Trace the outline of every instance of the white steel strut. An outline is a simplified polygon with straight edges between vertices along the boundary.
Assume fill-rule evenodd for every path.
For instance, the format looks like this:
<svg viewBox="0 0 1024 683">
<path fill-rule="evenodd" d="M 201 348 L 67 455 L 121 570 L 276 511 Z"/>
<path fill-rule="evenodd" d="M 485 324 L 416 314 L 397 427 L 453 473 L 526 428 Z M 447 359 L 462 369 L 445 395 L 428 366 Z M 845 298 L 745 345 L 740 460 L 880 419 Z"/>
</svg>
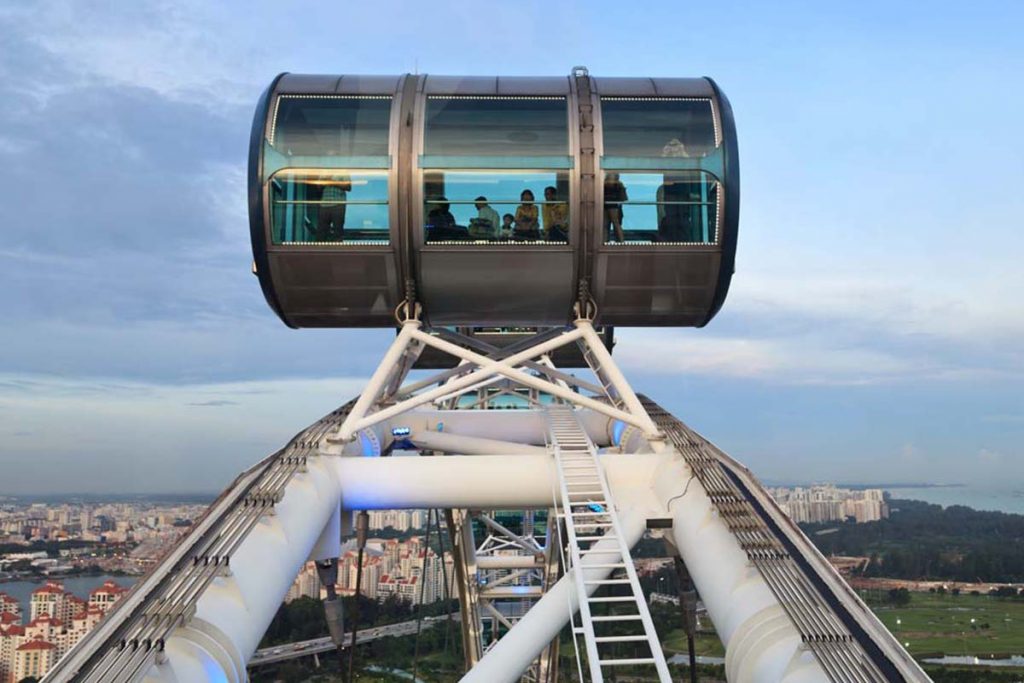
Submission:
<svg viewBox="0 0 1024 683">
<path fill-rule="evenodd" d="M 595 683 L 603 681 L 603 669 L 615 666 L 653 665 L 661 683 L 671 683 L 671 677 L 626 544 L 608 484 L 593 444 L 581 427 L 571 406 L 553 405 L 546 409 L 551 445 L 556 460 L 562 505 L 562 515 L 577 592 L 591 680 Z M 642 657 L 614 657 L 609 653 L 616 644 L 645 642 L 650 655 Z M 589 567 L 611 569 L 615 574 L 609 579 L 588 579 L 582 570 L 584 558 L 597 560 Z M 591 586 L 625 588 L 625 595 L 588 595 L 587 590 Z M 602 624 L 620 624 L 633 628 L 611 635 L 598 635 L 597 630 Z M 612 614 L 593 614 L 594 606 L 623 608 Z M 614 541 L 601 547 L 595 547 L 599 541 Z"/>
</svg>

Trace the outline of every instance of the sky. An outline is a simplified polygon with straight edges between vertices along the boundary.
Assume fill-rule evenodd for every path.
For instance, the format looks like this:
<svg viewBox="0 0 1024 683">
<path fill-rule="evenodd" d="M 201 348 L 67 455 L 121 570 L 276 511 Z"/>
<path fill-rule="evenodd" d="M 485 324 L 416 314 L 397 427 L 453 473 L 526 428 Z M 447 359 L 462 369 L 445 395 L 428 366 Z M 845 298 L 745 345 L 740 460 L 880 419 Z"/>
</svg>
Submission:
<svg viewBox="0 0 1024 683">
<path fill-rule="evenodd" d="M 563 75 L 577 64 L 606 76 L 713 76 L 729 97 L 736 115 L 743 181 L 737 270 L 725 308 L 706 329 L 619 329 L 615 356 L 636 388 L 661 403 L 769 482 L 957 482 L 1024 489 L 1024 87 L 1024 3 L 906 3 L 454 2 L 62 2 L 0 2 L 0 315 L 0 493 L 213 491 L 358 391 L 392 333 L 387 331 L 289 330 L 269 310 L 252 275 L 245 198 L 247 140 L 255 100 L 277 73 Z"/>
</svg>

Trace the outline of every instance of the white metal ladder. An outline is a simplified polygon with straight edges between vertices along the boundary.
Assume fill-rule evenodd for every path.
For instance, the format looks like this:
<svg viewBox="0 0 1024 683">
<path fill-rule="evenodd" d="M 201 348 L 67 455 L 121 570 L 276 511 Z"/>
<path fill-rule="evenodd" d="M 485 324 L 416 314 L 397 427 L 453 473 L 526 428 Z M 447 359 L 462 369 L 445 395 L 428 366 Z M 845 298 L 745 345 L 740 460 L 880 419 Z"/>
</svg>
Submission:
<svg viewBox="0 0 1024 683">
<path fill-rule="evenodd" d="M 600 382 L 604 391 L 612 405 L 617 408 L 621 409 L 625 408 L 624 402 L 615 387 L 591 350 L 589 346 L 581 344 L 584 360 Z"/>
<path fill-rule="evenodd" d="M 603 682 L 603 669 L 616 666 L 654 666 L 660 681 L 670 683 L 671 677 L 621 529 L 603 470 L 598 461 L 596 449 L 581 426 L 572 407 L 565 405 L 551 405 L 546 410 L 549 438 L 558 471 L 563 521 L 579 603 L 582 627 L 574 627 L 574 634 L 583 632 L 592 683 Z M 650 655 L 615 658 L 607 651 L 618 643 L 646 643 Z M 597 635 L 595 625 L 614 624 L 626 629 L 613 635 Z M 610 570 L 608 578 L 597 580 L 587 578 L 583 568 Z M 625 594 L 609 595 L 588 595 L 591 590 L 598 591 L 605 587 L 625 588 Z M 616 614 L 593 614 L 596 605 L 603 605 L 598 610 L 609 608 L 627 610 Z M 603 545 L 597 549 L 596 544 L 603 541 Z"/>
</svg>

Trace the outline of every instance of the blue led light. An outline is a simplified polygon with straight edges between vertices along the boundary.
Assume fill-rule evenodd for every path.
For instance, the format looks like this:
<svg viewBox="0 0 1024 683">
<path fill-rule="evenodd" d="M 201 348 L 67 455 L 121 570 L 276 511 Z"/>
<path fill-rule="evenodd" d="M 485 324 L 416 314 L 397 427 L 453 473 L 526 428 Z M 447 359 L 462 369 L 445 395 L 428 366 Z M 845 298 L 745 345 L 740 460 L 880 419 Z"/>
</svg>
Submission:
<svg viewBox="0 0 1024 683">
<path fill-rule="evenodd" d="M 602 513 L 606 511 L 603 506 L 599 504 L 592 503 L 587 507 L 593 512 L 598 513 Z"/>
<path fill-rule="evenodd" d="M 613 424 L 613 444 L 616 446 L 621 446 L 621 439 L 626 426 L 622 421 L 616 420 Z"/>
<path fill-rule="evenodd" d="M 392 436 L 397 437 L 408 437 L 411 433 L 411 429 L 408 427 L 395 427 L 391 429 Z"/>
</svg>

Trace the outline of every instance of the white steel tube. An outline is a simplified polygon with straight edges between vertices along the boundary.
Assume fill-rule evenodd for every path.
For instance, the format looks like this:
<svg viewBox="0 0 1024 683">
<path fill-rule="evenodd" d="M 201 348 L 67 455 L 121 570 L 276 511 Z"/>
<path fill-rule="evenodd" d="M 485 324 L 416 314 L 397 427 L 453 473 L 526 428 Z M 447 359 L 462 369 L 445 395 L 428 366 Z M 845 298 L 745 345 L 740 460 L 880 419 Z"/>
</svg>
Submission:
<svg viewBox="0 0 1024 683">
<path fill-rule="evenodd" d="M 416 430 L 408 437 L 414 444 L 423 448 L 454 454 L 476 455 L 502 453 L 502 454 L 547 455 L 547 449 L 543 447 L 503 440 L 464 436 L 447 432 Z"/>
<path fill-rule="evenodd" d="M 629 383 L 623 375 L 588 320 L 579 319 L 574 322 L 577 329 L 581 331 L 585 342 L 630 412 L 635 418 L 634 424 L 645 431 L 646 435 L 650 437 L 658 435 L 659 430 L 647 413 Z"/>
<path fill-rule="evenodd" d="M 535 555 L 497 555 L 493 556 L 485 555 L 477 555 L 476 560 L 477 568 L 488 570 L 542 568 L 544 565 L 544 559 Z"/>
<path fill-rule="evenodd" d="M 411 428 L 414 433 L 420 429 L 449 432 L 463 435 L 543 445 L 547 434 L 547 426 L 542 412 L 534 410 L 465 410 L 446 410 L 422 407 L 404 414 L 401 418 L 391 420 L 389 426 L 405 426 Z M 606 416 L 588 410 L 578 411 L 577 417 L 593 442 L 600 447 L 611 445 L 610 432 L 614 421 Z"/>
<path fill-rule="evenodd" d="M 167 641 L 165 662 L 151 666 L 145 677 L 146 683 L 210 680 L 240 681 L 237 665 L 248 661 L 303 564 L 315 551 L 324 529 L 333 526 L 340 498 L 348 509 L 459 507 L 550 507 L 554 473 L 552 460 L 546 456 L 517 456 L 366 458 L 325 456 L 310 458 L 305 472 L 296 474 L 285 488 L 284 495 L 271 514 L 265 514 L 232 555 L 229 574 L 214 579 L 196 603 L 196 614 L 189 627 L 177 630 Z"/>
<path fill-rule="evenodd" d="M 516 455 L 482 455 L 469 457 L 448 456 L 367 458 L 353 457 L 338 457 L 332 462 L 341 486 L 342 508 L 363 510 L 380 509 L 454 508 L 488 509 L 497 508 L 546 508 L 551 506 L 551 494 L 556 476 L 553 460 L 546 456 Z"/>
<path fill-rule="evenodd" d="M 654 477 L 654 493 L 667 507 L 673 520 L 672 537 L 691 575 L 726 650 L 726 671 L 728 680 L 749 683 L 792 683 L 827 682 L 829 678 L 811 653 L 803 648 L 800 636 L 762 576 L 749 562 L 737 539 L 718 515 L 703 488 L 679 457 L 664 461 Z"/>
<path fill-rule="evenodd" d="M 571 615 L 580 609 L 574 574 L 570 572 L 557 581 L 547 592 L 484 656 L 462 679 L 462 683 L 517 683 L 524 672 L 569 621 Z M 627 546 L 632 547 L 644 534 L 646 518 L 643 510 L 632 509 L 620 513 L 619 520 Z M 604 579 L 612 572 L 608 568 L 586 569 L 587 564 L 602 564 L 601 555 L 593 554 L 582 559 L 583 573 L 587 581 Z M 605 550 L 618 550 L 618 541 L 598 541 L 590 551 Z M 597 585 L 587 587 L 588 595 L 595 592 Z"/>
<path fill-rule="evenodd" d="M 231 556 L 230 573 L 213 580 L 196 603 L 195 616 L 188 628 L 176 630 L 166 642 L 164 663 L 151 666 L 145 677 L 146 682 L 164 681 L 237 680 L 233 672 L 224 667 L 225 655 L 243 663 L 249 660 L 278 609 L 295 577 L 313 550 L 323 530 L 338 507 L 340 492 L 339 479 L 333 467 L 333 458 L 315 457 L 309 459 L 305 473 L 297 473 L 285 488 L 284 496 L 275 506 L 272 514 L 264 515 Z"/>
</svg>

